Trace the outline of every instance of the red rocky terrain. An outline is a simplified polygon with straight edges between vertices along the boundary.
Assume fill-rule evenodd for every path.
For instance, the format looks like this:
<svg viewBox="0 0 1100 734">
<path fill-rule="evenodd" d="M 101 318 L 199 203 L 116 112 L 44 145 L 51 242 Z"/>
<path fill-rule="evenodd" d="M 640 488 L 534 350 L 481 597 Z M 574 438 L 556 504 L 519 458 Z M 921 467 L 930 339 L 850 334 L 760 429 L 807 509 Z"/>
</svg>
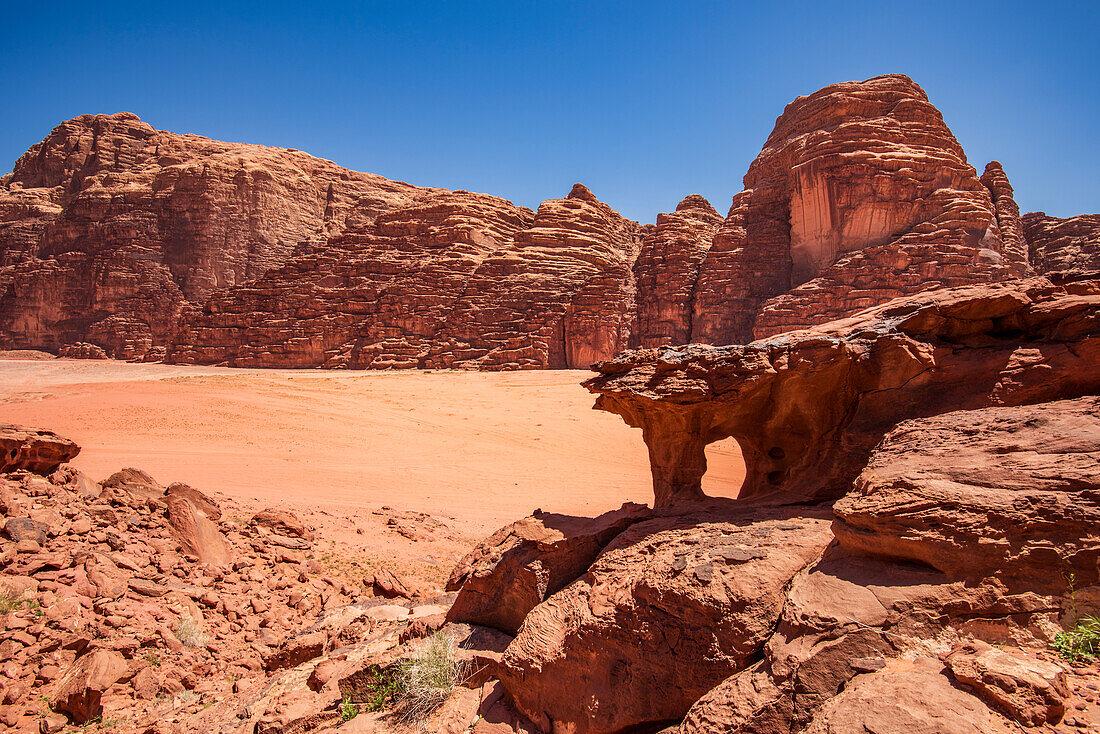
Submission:
<svg viewBox="0 0 1100 734">
<path fill-rule="evenodd" d="M 17 161 L 12 173 L 0 179 L 0 349 L 39 348 L 74 357 L 109 357 L 237 366 L 377 368 L 453 367 L 487 369 L 586 367 L 630 347 L 686 343 L 735 344 L 836 319 L 902 295 L 1099 265 L 1095 215 L 1062 221 L 1036 214 L 1021 220 L 1008 179 L 995 161 L 979 176 L 924 91 L 906 76 L 890 75 L 825 87 L 787 105 L 724 218 L 696 194 L 644 227 L 622 217 L 578 183 L 565 198 L 546 201 L 534 212 L 489 195 L 419 187 L 351 171 L 297 151 L 227 143 L 155 130 L 130 114 L 83 116 L 64 123 Z"/>
<path fill-rule="evenodd" d="M 1063 629 L 1100 610 L 1100 282 L 1095 275 L 1056 283 L 1044 278 L 941 290 L 900 299 L 841 320 L 744 346 L 639 349 L 598 365 L 586 387 L 599 395 L 596 405 L 643 429 L 653 469 L 655 508 L 629 506 L 589 521 L 539 513 L 488 538 L 454 570 L 448 588 L 458 590 L 448 620 L 488 625 L 514 636 L 493 668 L 511 705 L 541 731 L 600 732 L 646 731 L 849 734 L 1094 731 L 1100 728 L 1100 674 L 1095 661 L 1060 658 L 1051 647 Z M 732 436 L 743 446 L 747 480 L 737 500 L 707 498 L 699 489 L 707 444 Z"/>
</svg>

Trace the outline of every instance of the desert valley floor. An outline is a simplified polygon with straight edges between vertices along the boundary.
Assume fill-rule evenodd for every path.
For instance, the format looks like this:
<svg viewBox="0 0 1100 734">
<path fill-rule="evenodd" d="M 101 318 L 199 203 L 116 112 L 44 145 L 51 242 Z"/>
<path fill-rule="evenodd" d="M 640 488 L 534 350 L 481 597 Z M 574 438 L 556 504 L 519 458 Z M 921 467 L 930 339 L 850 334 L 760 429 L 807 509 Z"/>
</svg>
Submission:
<svg viewBox="0 0 1100 734">
<path fill-rule="evenodd" d="M 125 363 L 94 360 L 0 360 L 0 422 L 37 426 L 72 438 L 83 448 L 72 464 L 99 481 L 126 465 L 141 468 L 163 483 L 179 481 L 248 504 L 276 505 L 306 511 L 321 509 L 350 519 L 384 505 L 451 517 L 472 543 L 501 526 L 536 509 L 591 517 L 630 501 L 652 501 L 649 466 L 640 431 L 625 426 L 619 417 L 591 409 L 593 397 L 578 384 L 592 373 L 579 370 L 512 372 L 255 370 Z M 737 444 L 727 440 L 711 447 L 705 489 L 710 494 L 735 497 L 744 473 Z"/>
</svg>

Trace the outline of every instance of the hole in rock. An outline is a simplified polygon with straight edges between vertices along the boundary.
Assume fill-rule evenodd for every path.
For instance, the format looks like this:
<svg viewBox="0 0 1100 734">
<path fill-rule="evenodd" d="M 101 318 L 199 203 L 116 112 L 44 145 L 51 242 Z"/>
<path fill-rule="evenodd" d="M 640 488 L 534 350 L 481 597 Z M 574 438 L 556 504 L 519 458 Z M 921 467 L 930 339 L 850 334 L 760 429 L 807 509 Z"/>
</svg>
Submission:
<svg viewBox="0 0 1100 734">
<path fill-rule="evenodd" d="M 707 462 L 707 470 L 701 481 L 701 486 L 704 493 L 710 496 L 737 498 L 745 478 L 745 465 L 741 448 L 736 439 L 731 437 L 707 445 L 705 451 Z"/>
</svg>

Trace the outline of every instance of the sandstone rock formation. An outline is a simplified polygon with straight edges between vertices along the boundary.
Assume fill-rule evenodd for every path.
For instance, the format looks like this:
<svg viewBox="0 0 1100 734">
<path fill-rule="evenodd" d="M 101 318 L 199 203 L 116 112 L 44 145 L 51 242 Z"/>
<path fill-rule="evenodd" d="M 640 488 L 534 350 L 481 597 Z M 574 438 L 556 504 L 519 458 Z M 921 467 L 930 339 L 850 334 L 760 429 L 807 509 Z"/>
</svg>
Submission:
<svg viewBox="0 0 1100 734">
<path fill-rule="evenodd" d="M 835 319 L 900 296 L 934 288 L 992 281 L 1023 274 L 1028 269 L 1003 172 L 987 188 L 921 88 L 903 75 L 887 75 L 860 82 L 836 83 L 789 104 L 745 177 L 745 190 L 738 194 L 708 253 L 697 286 L 693 340 L 712 344 L 738 343 Z M 998 217 L 1005 214 L 1006 243 Z M 999 208 L 994 198 L 1006 199 Z"/>
<path fill-rule="evenodd" d="M 448 613 L 449 619 L 492 627 L 513 635 L 531 610 L 583 573 L 608 543 L 633 523 L 648 515 L 643 505 L 627 504 L 618 510 L 590 519 L 538 512 L 501 530 L 478 545 L 452 571 L 446 590 L 459 592 Z"/>
<path fill-rule="evenodd" d="M 156 130 L 128 112 L 111 115 L 85 115 L 63 123 L 16 162 L 13 172 L 0 179 L 0 332 L 6 344 L 34 344 L 54 351 L 73 342 L 91 342 L 117 358 L 141 357 L 153 346 L 169 344 L 184 304 L 203 301 L 213 290 L 252 280 L 287 259 L 301 244 L 319 241 L 340 229 L 353 203 L 363 212 L 376 214 L 408 204 L 433 192 L 368 174 L 355 173 L 297 151 L 228 143 Z"/>
<path fill-rule="evenodd" d="M 1022 217 L 1022 226 L 1029 250 L 1029 256 L 1034 268 L 1040 273 L 1067 271 L 1091 271 L 1100 270 L 1100 214 L 1084 215 L 1063 219 L 1048 216 L 1042 212 L 1033 212 Z"/>
<path fill-rule="evenodd" d="M 574 582 L 532 610 L 503 656 L 500 677 L 518 709 L 545 731 L 614 732 L 679 720 L 696 699 L 753 659 L 768 639 L 783 607 L 783 590 L 797 571 L 816 557 L 831 539 L 825 514 L 759 510 L 750 506 L 728 511 L 706 508 L 672 517 L 655 517 L 626 528 Z"/>
<path fill-rule="evenodd" d="M 885 437 L 848 494 L 835 505 L 837 541 L 844 547 L 863 553 L 912 560 L 935 568 L 950 576 L 975 581 L 994 577 L 1008 589 L 1058 595 L 1064 591 L 1070 574 L 1082 588 L 1099 583 L 1095 529 L 1100 527 L 1100 457 L 1094 445 L 1100 433 L 1100 397 L 1090 397 L 1018 407 L 1000 407 L 953 413 L 901 423 Z M 928 507 L 940 508 L 930 520 Z"/>
<path fill-rule="evenodd" d="M 747 471 L 741 498 L 775 497 L 781 501 L 836 498 L 845 493 L 865 465 L 871 449 L 900 421 L 962 408 L 1037 403 L 1100 391 L 1100 287 L 1095 279 L 1057 286 L 1043 278 L 987 286 L 939 290 L 891 302 L 853 317 L 747 345 L 716 347 L 697 345 L 634 351 L 595 366 L 601 375 L 584 383 L 598 398 L 595 407 L 619 414 L 628 424 L 641 428 L 649 450 L 657 506 L 701 496 L 700 480 L 706 469 L 705 445 L 732 436 L 740 443 Z"/>
<path fill-rule="evenodd" d="M 1091 727 L 1100 713 L 1089 687 L 1096 670 L 1070 667 L 1046 647 L 1062 625 L 1092 611 L 1100 589 L 1097 493 L 1100 453 L 1100 287 L 1096 277 L 1079 274 L 1057 285 L 1044 277 L 949 289 L 899 299 L 842 320 L 748 345 L 661 347 L 630 352 L 595 367 L 601 374 L 585 384 L 598 395 L 597 404 L 643 429 L 654 471 L 655 510 L 633 517 L 561 591 L 534 601 L 495 670 L 512 704 L 542 730 L 593 733 L 652 730 L 677 724 L 683 734 L 882 731 L 1010 732 L 1021 726 Z M 488 541 L 455 571 L 455 584 L 469 578 L 479 600 L 538 586 L 520 579 L 506 549 L 517 547 L 511 527 Z M 705 443 L 733 435 L 744 447 L 749 476 L 738 500 L 706 499 L 699 490 Z M 563 548 L 529 543 L 522 556 L 525 569 L 555 568 Z M 461 609 L 454 605 L 451 620 L 480 613 L 488 604 Z"/>
<path fill-rule="evenodd" d="M 748 172 L 725 220 L 697 194 L 645 227 L 625 219 L 578 183 L 566 198 L 542 202 L 537 213 L 485 194 L 422 188 L 340 168 L 297 151 L 227 143 L 155 130 L 128 113 L 80 117 L 63 124 L 16 162 L 14 172 L 0 179 L 0 348 L 34 347 L 66 355 L 268 367 L 412 368 L 447 367 L 491 369 L 585 367 L 629 347 L 685 343 L 741 343 L 841 317 L 902 295 L 951 286 L 994 282 L 1029 273 L 1031 258 L 1041 272 L 1095 267 L 1095 216 L 1056 221 L 1034 214 L 1023 227 L 1007 176 L 995 161 L 979 176 L 921 88 L 902 75 L 828 86 L 789 105 Z"/>
<path fill-rule="evenodd" d="M 681 201 L 674 212 L 658 214 L 655 226 L 644 231 L 639 256 L 634 269 L 637 285 L 637 346 L 647 347 L 691 342 L 695 294 L 699 273 L 718 228 L 723 220 L 706 199 L 697 195 L 690 195 Z"/>
<path fill-rule="evenodd" d="M 50 431 L 26 428 L 9 425 L 0 425 L 0 473 L 24 470 L 41 474 L 49 474 L 56 470 L 59 466 L 75 457 L 80 452 L 80 447 L 70 440 L 57 435 Z"/>
</svg>

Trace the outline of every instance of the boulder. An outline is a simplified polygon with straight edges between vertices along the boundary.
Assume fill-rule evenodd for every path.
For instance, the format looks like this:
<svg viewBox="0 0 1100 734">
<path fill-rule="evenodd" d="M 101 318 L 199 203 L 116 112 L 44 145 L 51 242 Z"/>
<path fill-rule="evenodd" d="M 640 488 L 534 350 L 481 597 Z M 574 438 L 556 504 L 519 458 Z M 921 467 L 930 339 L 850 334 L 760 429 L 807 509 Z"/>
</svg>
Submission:
<svg viewBox="0 0 1100 734">
<path fill-rule="evenodd" d="M 49 475 L 58 469 L 61 464 L 71 460 L 79 453 L 80 448 L 77 444 L 50 431 L 16 426 L 8 424 L 0 424 L 0 474 L 23 470 L 43 475 Z"/>
<path fill-rule="evenodd" d="M 944 659 L 947 667 L 957 682 L 991 705 L 1025 726 L 1038 726 L 1058 723 L 1065 713 L 1066 701 L 1070 693 L 1065 670 L 1057 664 L 1037 659 L 1023 653 L 997 649 L 979 640 L 958 645 Z"/>
<path fill-rule="evenodd" d="M 479 544 L 456 565 L 447 583 L 446 590 L 459 592 L 448 612 L 448 620 L 489 626 L 514 635 L 529 612 L 536 606 L 583 574 L 603 548 L 628 527 L 649 517 L 648 507 L 627 502 L 618 510 L 608 512 L 596 518 L 582 518 L 538 511 L 533 515 L 503 528 Z"/>
<path fill-rule="evenodd" d="M 248 523 L 252 526 L 263 527 L 271 531 L 309 541 L 313 541 L 313 533 L 295 514 L 289 511 L 269 508 L 254 515 Z"/>
<path fill-rule="evenodd" d="M 830 540 L 827 511 L 805 508 L 796 511 L 720 502 L 677 515 L 660 516 L 630 525 L 603 550 L 584 575 L 532 610 L 502 657 L 500 678 L 519 711 L 545 730 L 561 728 L 579 733 L 614 732 L 679 720 L 698 698 L 757 657 L 780 616 L 786 587 L 794 575 L 820 553 Z"/>
<path fill-rule="evenodd" d="M 100 483 L 105 490 L 115 490 L 123 493 L 139 503 L 146 503 L 150 502 L 161 507 L 165 506 L 164 488 L 146 472 L 133 468 L 125 468 L 116 472 Z"/>
<path fill-rule="evenodd" d="M 3 531 L 4 535 L 13 542 L 32 541 L 39 546 L 45 545 L 49 527 L 46 523 L 23 517 L 9 518 L 4 524 Z"/>
<path fill-rule="evenodd" d="M 209 519 L 216 522 L 222 518 L 222 512 L 217 502 L 204 493 L 183 483 L 172 483 L 163 493 L 168 498 L 178 496 L 187 499 L 196 509 L 200 511 Z"/>
<path fill-rule="evenodd" d="M 102 713 L 101 697 L 110 687 L 128 673 L 128 665 L 122 655 L 115 651 L 99 649 L 88 653 L 77 659 L 66 671 L 57 683 L 50 701 L 50 710 L 67 714 L 74 723 L 82 724 L 91 721 Z"/>
<path fill-rule="evenodd" d="M 185 552 L 198 558 L 199 562 L 214 565 L 226 566 L 231 564 L 233 559 L 229 546 L 217 525 L 185 497 L 178 495 L 168 497 L 168 519 L 173 534 Z"/>
</svg>

